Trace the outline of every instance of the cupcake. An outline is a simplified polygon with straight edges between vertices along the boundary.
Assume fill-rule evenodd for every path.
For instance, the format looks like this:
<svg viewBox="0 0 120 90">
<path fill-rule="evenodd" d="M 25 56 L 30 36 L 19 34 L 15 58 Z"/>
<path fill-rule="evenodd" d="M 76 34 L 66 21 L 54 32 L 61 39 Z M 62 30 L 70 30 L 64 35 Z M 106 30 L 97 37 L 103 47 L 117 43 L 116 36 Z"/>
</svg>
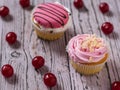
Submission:
<svg viewBox="0 0 120 90">
<path fill-rule="evenodd" d="M 71 19 L 69 10 L 59 3 L 55 2 L 56 3 L 44 3 L 36 6 L 33 10 L 31 16 L 31 20 L 35 30 L 38 36 L 39 37 L 43 39 L 50 40 L 54 40 L 60 38 L 68 28 L 70 25 Z"/>
<path fill-rule="evenodd" d="M 74 69 L 78 72 L 85 75 L 90 75 L 94 74 L 98 72 L 102 69 L 104 65 L 107 60 L 108 56 L 108 47 L 104 40 L 102 38 L 98 37 L 97 36 L 93 34 L 94 35 L 86 34 L 80 34 L 82 35 L 78 35 L 72 38 L 69 42 L 67 46 L 67 51 L 70 58 L 71 63 Z"/>
</svg>

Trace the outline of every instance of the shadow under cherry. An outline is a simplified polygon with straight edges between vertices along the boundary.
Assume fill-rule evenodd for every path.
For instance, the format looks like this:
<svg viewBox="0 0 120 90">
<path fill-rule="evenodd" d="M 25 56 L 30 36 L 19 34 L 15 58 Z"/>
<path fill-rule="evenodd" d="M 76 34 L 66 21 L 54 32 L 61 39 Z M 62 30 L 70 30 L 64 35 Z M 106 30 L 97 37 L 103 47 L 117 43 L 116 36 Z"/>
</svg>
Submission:
<svg viewBox="0 0 120 90">
<path fill-rule="evenodd" d="M 16 74 L 13 75 L 13 76 L 9 78 L 5 78 L 6 81 L 10 84 L 14 84 L 14 85 L 18 83 L 18 78 Z"/>
<path fill-rule="evenodd" d="M 2 20 L 8 22 L 13 21 L 13 16 L 9 14 L 10 15 L 6 15 L 8 16 L 2 18 Z"/>
</svg>

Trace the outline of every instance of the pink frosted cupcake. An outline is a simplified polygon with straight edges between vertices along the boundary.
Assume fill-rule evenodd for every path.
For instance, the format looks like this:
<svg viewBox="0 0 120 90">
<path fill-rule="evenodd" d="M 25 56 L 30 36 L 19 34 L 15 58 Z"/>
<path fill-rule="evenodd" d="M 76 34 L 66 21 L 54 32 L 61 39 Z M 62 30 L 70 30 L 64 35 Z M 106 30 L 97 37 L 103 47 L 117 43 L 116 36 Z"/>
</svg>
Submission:
<svg viewBox="0 0 120 90">
<path fill-rule="evenodd" d="M 60 4 L 58 3 L 45 3 L 41 4 L 35 7 L 32 13 L 31 17 L 32 23 L 36 32 L 38 36 L 44 39 L 49 40 L 54 40 L 60 38 L 68 28 L 70 25 L 71 20 L 70 19 L 70 14 L 69 10 Z"/>
<path fill-rule="evenodd" d="M 94 74 L 98 72 L 102 69 L 104 65 L 107 60 L 108 56 L 108 47 L 105 42 L 102 38 L 96 37 L 96 35 L 84 34 L 80 35 L 78 35 L 72 38 L 69 42 L 67 47 L 67 51 L 71 60 L 71 63 L 74 69 L 75 68 L 79 73 L 83 74 L 88 75 Z"/>
</svg>

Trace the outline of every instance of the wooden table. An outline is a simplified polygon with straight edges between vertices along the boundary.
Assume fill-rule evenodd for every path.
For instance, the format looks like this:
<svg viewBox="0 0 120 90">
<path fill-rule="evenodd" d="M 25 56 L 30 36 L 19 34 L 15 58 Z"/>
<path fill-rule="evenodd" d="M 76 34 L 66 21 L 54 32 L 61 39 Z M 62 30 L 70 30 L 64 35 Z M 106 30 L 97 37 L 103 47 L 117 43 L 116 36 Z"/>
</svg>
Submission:
<svg viewBox="0 0 120 90">
<path fill-rule="evenodd" d="M 32 27 L 32 25 L 30 19 L 30 15 L 32 8 L 26 9 L 22 9 L 20 5 L 18 0 L 0 0 L 0 5 L 5 5 L 9 7 L 10 11 L 10 16 L 9 16 L 5 18 L 4 19 L 0 18 L 0 66 L 1 66 L 8 63 L 12 65 L 14 69 L 15 75 L 12 77 L 7 79 L 5 78 L 0 74 L 0 90 L 110 90 L 111 84 L 112 82 L 120 80 L 120 46 L 120 0 L 84 0 L 84 3 L 86 8 L 79 10 L 76 9 L 73 4 L 73 0 L 57 0 L 58 1 L 70 9 L 72 13 L 72 24 L 70 29 L 66 31 L 66 32 L 63 37 L 58 40 L 52 41 L 45 41 L 38 38 Z M 85 76 L 78 73 L 73 69 L 69 62 L 69 59 L 65 49 L 68 42 L 72 37 L 78 34 L 82 34 L 84 33 L 90 33 L 88 34 L 94 33 L 108 41 L 108 43 L 110 46 L 110 57 L 102 71 L 92 76 Z M 48 72 L 51 72 L 55 74 L 57 78 L 58 84 L 58 85 L 50 89 L 45 86 L 42 79 L 43 79 L 43 75 Z M 44 67 L 38 70 L 35 70 L 31 64 L 32 58 L 36 56 L 36 55 L 40 55 L 44 57 L 46 62 Z M 108 21 L 114 24 L 114 31 L 111 35 L 106 35 L 102 32 L 100 28 L 101 26 L 105 21 Z M 10 32 L 11 31 L 12 31 L 16 33 L 18 37 L 17 39 L 18 41 L 16 44 L 11 46 L 6 42 L 5 37 L 6 33 Z M 110 13 L 108 13 L 103 15 L 99 10 L 98 6 L 101 1 L 106 1 L 110 6 Z M 55 0 L 31 0 L 31 5 L 34 6 L 40 3 L 47 2 L 52 2 L 57 1 Z"/>
</svg>

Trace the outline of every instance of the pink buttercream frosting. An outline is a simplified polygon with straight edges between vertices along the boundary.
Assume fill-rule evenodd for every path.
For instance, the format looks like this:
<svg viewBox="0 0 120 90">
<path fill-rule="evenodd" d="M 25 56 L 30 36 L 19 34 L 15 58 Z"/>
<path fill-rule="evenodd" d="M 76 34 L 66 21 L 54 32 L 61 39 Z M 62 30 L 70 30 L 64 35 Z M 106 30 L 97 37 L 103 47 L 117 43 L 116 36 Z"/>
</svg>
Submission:
<svg viewBox="0 0 120 90">
<path fill-rule="evenodd" d="M 68 12 L 62 5 L 55 3 L 44 3 L 39 5 L 35 8 L 35 9 L 33 13 L 33 17 L 36 22 L 42 26 L 46 28 L 59 28 L 63 26 L 68 22 L 69 16 Z"/>
<path fill-rule="evenodd" d="M 78 35 L 72 38 L 69 42 L 67 47 L 67 51 L 71 59 L 75 61 L 75 62 L 82 63 L 98 62 L 100 60 L 104 57 L 107 52 L 108 54 L 108 49 L 106 44 L 104 40 L 101 38 L 95 36 L 97 35 L 83 34 L 82 35 Z"/>
</svg>

